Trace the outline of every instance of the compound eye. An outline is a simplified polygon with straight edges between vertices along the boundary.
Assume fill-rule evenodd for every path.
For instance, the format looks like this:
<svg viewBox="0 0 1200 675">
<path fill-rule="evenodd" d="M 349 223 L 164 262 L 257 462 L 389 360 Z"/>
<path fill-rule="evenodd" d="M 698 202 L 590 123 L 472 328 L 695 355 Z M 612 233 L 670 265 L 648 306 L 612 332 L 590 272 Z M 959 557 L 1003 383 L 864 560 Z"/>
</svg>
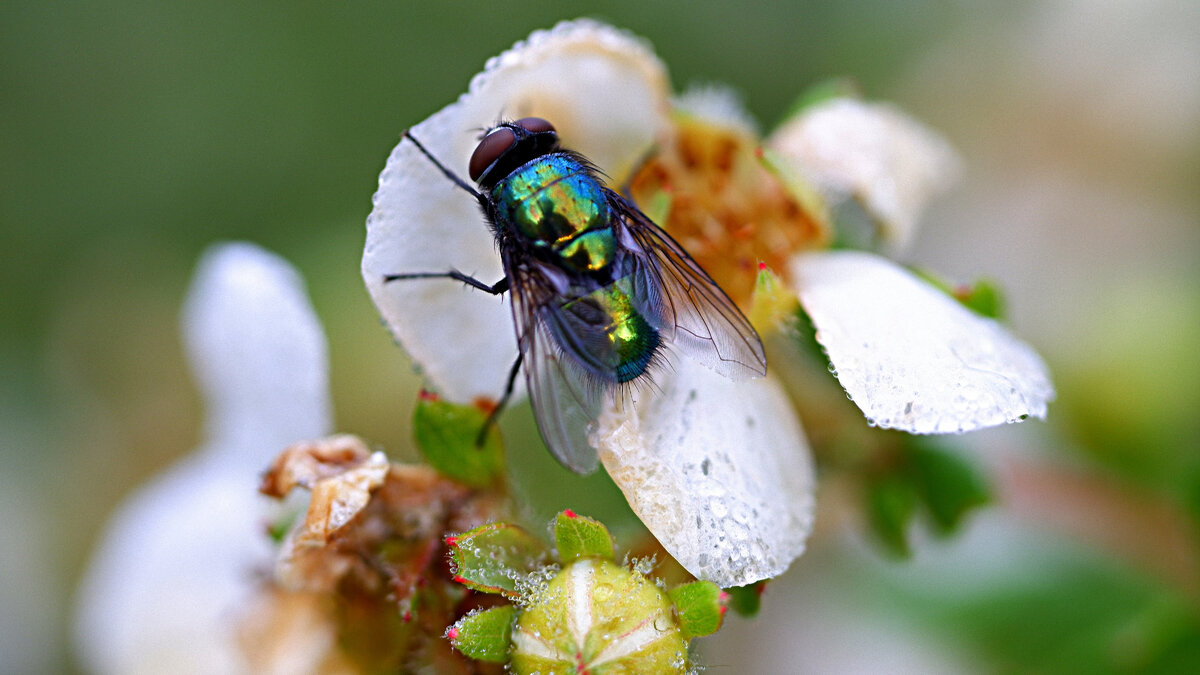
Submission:
<svg viewBox="0 0 1200 675">
<path fill-rule="evenodd" d="M 482 173 L 516 142 L 516 135 L 511 129 L 504 127 L 497 127 L 480 141 L 469 160 L 468 171 L 471 179 L 477 181 Z"/>
<path fill-rule="evenodd" d="M 517 120 L 514 124 L 522 128 L 531 133 L 556 132 L 554 126 L 548 121 L 542 118 L 534 117 L 527 117 Z"/>
</svg>

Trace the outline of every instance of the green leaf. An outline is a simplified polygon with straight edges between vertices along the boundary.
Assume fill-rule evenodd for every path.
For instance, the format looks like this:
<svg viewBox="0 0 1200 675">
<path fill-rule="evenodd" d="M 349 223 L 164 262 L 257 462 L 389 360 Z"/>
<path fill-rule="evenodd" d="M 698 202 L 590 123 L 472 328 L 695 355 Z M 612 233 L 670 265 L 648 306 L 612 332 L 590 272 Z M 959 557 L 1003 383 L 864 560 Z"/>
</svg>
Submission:
<svg viewBox="0 0 1200 675">
<path fill-rule="evenodd" d="M 913 484 L 902 473 L 890 473 L 873 477 L 866 485 L 866 505 L 868 522 L 875 536 L 888 552 L 907 559 L 911 554 L 908 538 L 908 530 L 915 514 L 918 501 L 918 494 Z"/>
<path fill-rule="evenodd" d="M 994 281 L 987 279 L 978 279 L 971 285 L 956 289 L 955 297 L 965 306 L 980 315 L 995 319 L 1003 319 L 1006 313 L 1006 304 L 1002 289 Z"/>
<path fill-rule="evenodd" d="M 456 581 L 476 591 L 488 593 L 499 593 L 511 599 L 519 598 L 521 594 L 518 588 L 520 581 L 545 564 L 548 558 L 548 550 L 544 543 L 519 526 L 498 522 L 484 525 L 459 535 L 446 537 L 451 553 L 451 565 Z"/>
<path fill-rule="evenodd" d="M 606 527 L 598 521 L 578 515 L 568 509 L 556 516 L 554 534 L 560 561 L 565 564 L 583 557 L 613 559 L 613 540 Z"/>
<path fill-rule="evenodd" d="M 761 581 L 749 585 L 725 589 L 728 596 L 727 604 L 738 615 L 748 618 L 756 616 L 761 607 L 761 597 L 766 585 L 767 581 Z"/>
<path fill-rule="evenodd" d="M 273 522 L 268 525 L 268 535 L 274 544 L 281 544 L 294 527 L 297 522 L 304 516 L 304 512 L 299 510 L 289 510 L 279 515 Z"/>
<path fill-rule="evenodd" d="M 965 307 L 979 315 L 992 319 L 1003 320 L 1006 314 L 1006 303 L 1003 291 L 997 283 L 989 279 L 977 279 L 973 284 L 955 284 L 930 270 L 913 267 L 912 271 L 918 276 L 956 300 Z"/>
<path fill-rule="evenodd" d="M 415 409 L 413 422 L 415 441 L 425 460 L 438 471 L 452 479 L 471 487 L 489 487 L 501 480 L 504 470 L 503 445 L 495 428 L 489 431 L 482 445 L 478 445 L 479 435 L 487 416 L 479 407 L 454 404 L 423 391 Z"/>
<path fill-rule="evenodd" d="M 716 584 L 706 581 L 698 581 L 677 586 L 667 592 L 674 605 L 678 621 L 686 639 L 710 635 L 720 629 L 727 608 L 725 602 L 730 596 L 722 591 Z"/>
<path fill-rule="evenodd" d="M 507 663 L 513 625 L 516 615 L 516 609 L 510 605 L 504 605 L 466 615 L 446 631 L 446 637 L 457 650 L 473 659 L 495 663 Z"/>
<path fill-rule="evenodd" d="M 977 468 L 960 454 L 938 448 L 929 440 L 914 438 L 910 441 L 910 468 L 914 482 L 937 530 L 943 534 L 948 534 L 957 530 L 965 515 L 970 511 L 989 502 L 991 495 L 987 481 Z"/>
<path fill-rule="evenodd" d="M 785 116 L 785 120 L 819 103 L 838 98 L 860 98 L 860 92 L 857 83 L 849 78 L 842 77 L 825 80 L 809 86 L 791 104 Z"/>
<path fill-rule="evenodd" d="M 817 340 L 815 326 L 811 319 L 801 306 L 797 306 L 794 320 L 791 324 L 790 334 L 794 339 L 801 352 L 830 371 L 832 377 L 832 365 L 824 349 Z"/>
</svg>

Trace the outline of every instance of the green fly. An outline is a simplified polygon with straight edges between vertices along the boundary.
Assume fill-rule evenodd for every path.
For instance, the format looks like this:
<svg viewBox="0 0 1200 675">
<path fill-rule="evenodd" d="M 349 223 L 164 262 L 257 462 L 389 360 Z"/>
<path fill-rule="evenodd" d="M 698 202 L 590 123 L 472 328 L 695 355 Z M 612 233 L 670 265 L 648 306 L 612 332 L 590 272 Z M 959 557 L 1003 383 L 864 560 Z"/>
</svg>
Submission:
<svg viewBox="0 0 1200 675">
<path fill-rule="evenodd" d="M 652 371 L 678 353 L 694 358 L 717 372 L 735 379 L 766 375 L 766 359 L 759 335 L 738 308 L 683 248 L 624 197 L 605 186 L 598 169 L 582 155 L 561 147 L 554 126 L 542 118 L 526 118 L 499 124 L 485 132 L 469 161 L 468 172 L 478 190 L 447 168 L 410 133 L 404 134 L 445 176 L 477 200 L 495 237 L 505 276 L 492 285 L 457 271 L 392 274 L 384 280 L 450 278 L 491 294 L 509 292 L 519 351 L 509 373 L 503 396 L 480 433 L 482 438 L 510 397 L 522 365 L 538 428 L 551 453 L 567 467 L 582 474 L 594 469 L 597 457 L 586 436 L 611 391 L 617 401 L 629 386 L 648 381 Z"/>
</svg>

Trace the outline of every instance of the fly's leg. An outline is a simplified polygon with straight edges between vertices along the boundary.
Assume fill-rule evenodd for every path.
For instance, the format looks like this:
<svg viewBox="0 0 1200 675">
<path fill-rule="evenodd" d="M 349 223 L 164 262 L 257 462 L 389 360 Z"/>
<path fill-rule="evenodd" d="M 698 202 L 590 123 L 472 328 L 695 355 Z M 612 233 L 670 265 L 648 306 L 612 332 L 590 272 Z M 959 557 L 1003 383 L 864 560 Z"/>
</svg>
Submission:
<svg viewBox="0 0 1200 675">
<path fill-rule="evenodd" d="M 455 270 L 450 270 L 449 272 L 433 273 L 411 273 L 386 275 L 383 281 L 388 282 L 399 280 L 434 278 L 446 278 L 456 280 L 482 291 L 487 292 L 493 295 L 498 295 L 509 290 L 509 279 L 505 277 L 493 285 L 489 285 L 475 278 Z"/>
<path fill-rule="evenodd" d="M 506 277 L 491 285 L 456 270 L 446 272 L 434 273 L 411 273 L 386 275 L 383 281 L 388 282 L 400 280 L 436 278 L 446 278 L 456 280 L 474 288 L 496 296 L 509 290 L 509 279 Z M 498 415 L 508 402 L 513 392 L 516 378 L 523 360 L 523 353 L 519 353 L 510 371 L 504 393 L 496 406 L 488 415 L 476 439 L 476 447 L 482 447 L 488 433 L 495 425 Z M 452 171 L 447 168 L 422 145 L 407 129 L 402 136 L 411 141 L 417 148 L 439 171 L 456 185 L 471 195 L 483 206 L 487 207 L 487 198 Z"/>
<path fill-rule="evenodd" d="M 435 157 L 406 129 L 403 136 L 412 142 L 424 156 L 432 162 L 440 172 L 462 189 L 470 194 L 482 205 L 486 205 L 487 201 L 486 197 L 452 171 L 447 168 Z"/>
<path fill-rule="evenodd" d="M 520 351 L 510 370 L 504 392 L 501 398 L 495 407 L 489 414 L 481 428 L 476 440 L 476 447 L 482 447 L 490 430 L 494 427 L 499 414 L 505 407 L 510 399 L 514 389 L 516 379 L 523 361 L 524 353 Z"/>
<path fill-rule="evenodd" d="M 454 270 L 441 273 L 415 273 L 387 275 L 383 278 L 386 282 L 401 280 L 435 278 L 446 278 L 459 281 L 479 290 L 495 295 L 503 293 L 509 290 L 509 278 L 505 277 L 493 285 L 489 285 L 475 278 Z M 497 405 L 488 415 L 476 439 L 476 447 L 482 447 L 488 433 L 495 424 L 497 418 L 502 409 L 506 406 L 513 392 L 516 378 L 523 360 L 523 353 L 519 353 L 511 368 L 503 394 Z"/>
</svg>

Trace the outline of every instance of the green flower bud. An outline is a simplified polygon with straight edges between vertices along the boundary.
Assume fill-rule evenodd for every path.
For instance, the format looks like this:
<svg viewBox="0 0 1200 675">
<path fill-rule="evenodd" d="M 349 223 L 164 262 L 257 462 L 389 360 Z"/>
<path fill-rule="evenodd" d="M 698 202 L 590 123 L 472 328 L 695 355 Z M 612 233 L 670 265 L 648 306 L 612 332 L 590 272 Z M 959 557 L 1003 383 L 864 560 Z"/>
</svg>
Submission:
<svg viewBox="0 0 1200 675">
<path fill-rule="evenodd" d="M 687 641 L 676 618 L 673 603 L 664 591 L 641 574 L 605 559 L 581 558 L 567 565 L 539 592 L 528 598 L 514 631 L 510 667 L 514 673 L 614 675 L 629 674 L 686 673 L 688 668 Z"/>
</svg>

